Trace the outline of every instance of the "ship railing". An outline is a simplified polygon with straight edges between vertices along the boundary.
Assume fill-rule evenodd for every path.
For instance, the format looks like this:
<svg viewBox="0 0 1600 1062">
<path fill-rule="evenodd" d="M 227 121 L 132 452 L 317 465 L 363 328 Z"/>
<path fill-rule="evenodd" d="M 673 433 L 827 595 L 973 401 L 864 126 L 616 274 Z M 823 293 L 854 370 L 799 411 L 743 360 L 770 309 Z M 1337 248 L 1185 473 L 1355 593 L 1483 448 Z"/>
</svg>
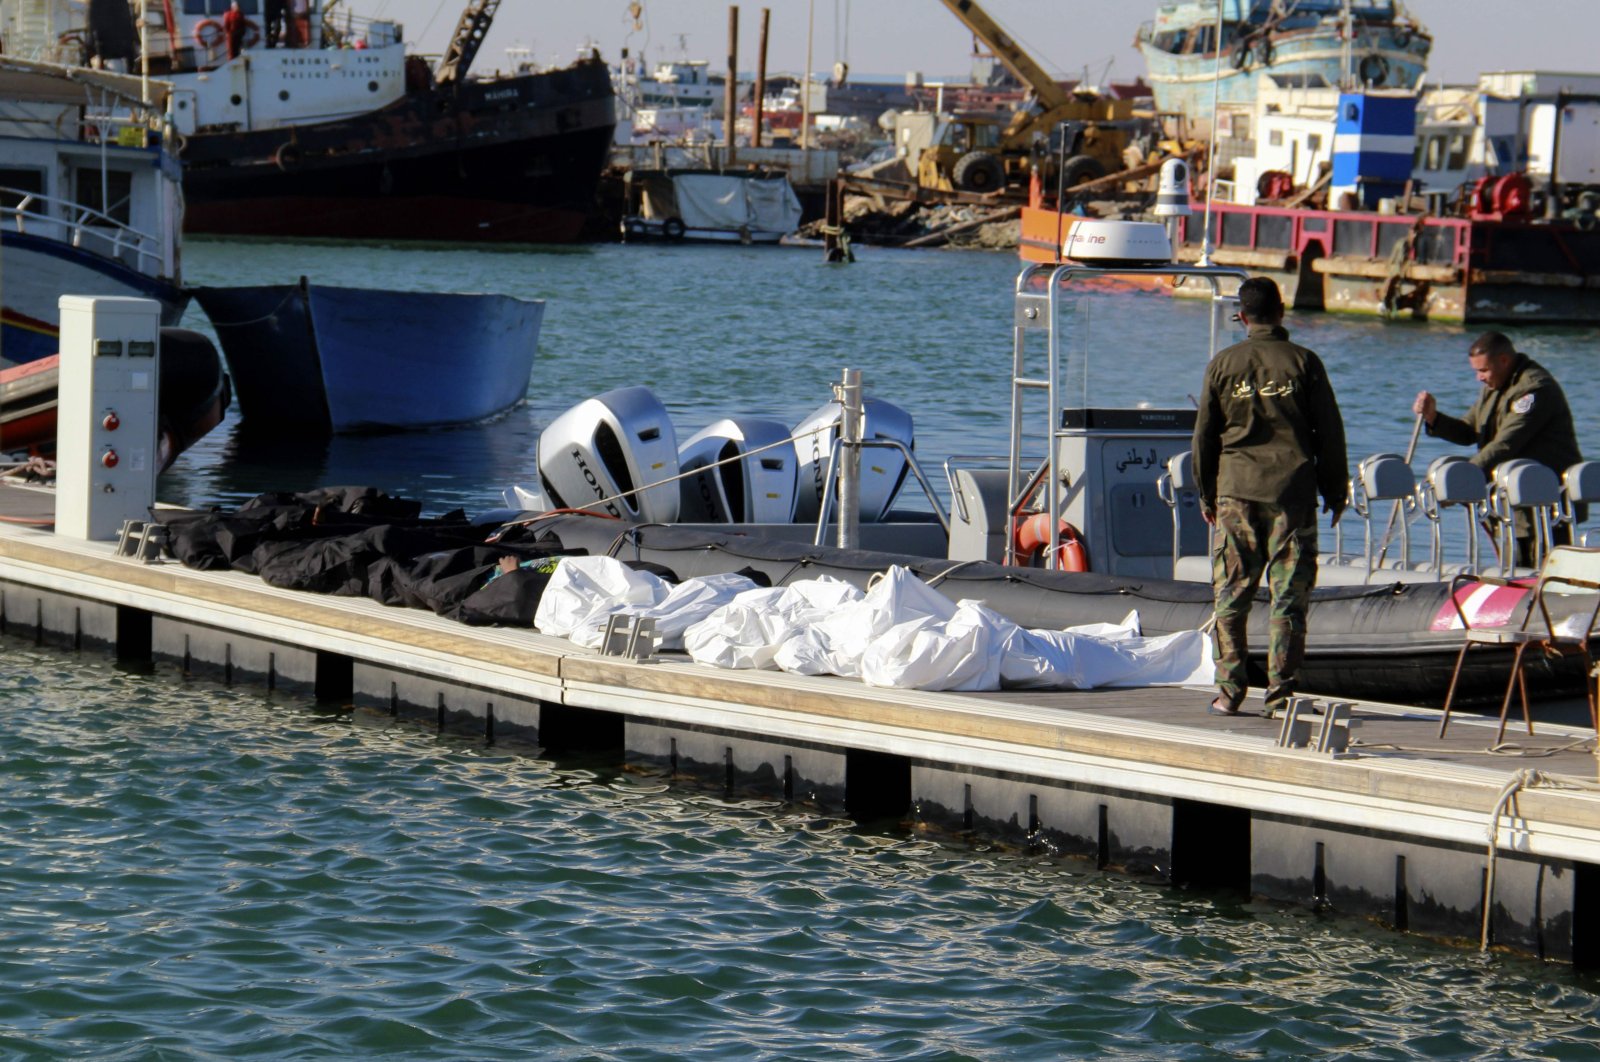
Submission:
<svg viewBox="0 0 1600 1062">
<path fill-rule="evenodd" d="M 162 242 L 155 236 L 137 229 L 97 209 L 37 192 L 0 186 L 0 224 L 21 234 L 34 235 L 68 244 L 73 247 L 121 261 L 148 275 L 158 275 L 163 264 Z"/>
</svg>

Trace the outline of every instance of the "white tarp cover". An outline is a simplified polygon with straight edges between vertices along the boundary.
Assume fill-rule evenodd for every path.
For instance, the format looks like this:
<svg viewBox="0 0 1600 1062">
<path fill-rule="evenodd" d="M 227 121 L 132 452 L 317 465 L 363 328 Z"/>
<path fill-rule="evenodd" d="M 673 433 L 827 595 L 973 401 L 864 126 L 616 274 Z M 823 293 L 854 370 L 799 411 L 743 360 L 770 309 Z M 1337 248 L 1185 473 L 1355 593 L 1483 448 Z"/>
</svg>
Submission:
<svg viewBox="0 0 1600 1062">
<path fill-rule="evenodd" d="M 684 631 L 742 593 L 759 587 L 747 577 L 731 574 L 712 575 L 684 581 L 675 586 L 649 572 L 634 571 L 621 562 L 608 557 L 576 557 L 563 559 L 551 578 L 535 612 L 535 625 L 541 632 L 563 636 L 580 645 L 594 649 L 601 644 L 607 619 L 614 615 L 654 618 L 663 650 L 682 650 Z"/>
<path fill-rule="evenodd" d="M 664 649 L 682 648 L 697 662 L 723 668 L 772 670 L 857 677 L 872 686 L 924 690 L 1085 689 L 1110 686 L 1209 685 L 1213 679 L 1210 639 L 1198 630 L 1147 638 L 1140 634 L 1137 613 L 1130 613 L 1122 624 L 1092 624 L 1061 631 L 1024 629 L 975 601 L 951 602 L 904 567 L 891 567 L 865 594 L 846 582 L 828 576 L 765 589 L 740 576 L 720 575 L 687 580 L 675 587 L 605 556 L 562 559 L 538 607 L 534 623 L 543 633 L 565 636 L 588 648 L 598 646 L 608 615 L 654 616 Z"/>
<path fill-rule="evenodd" d="M 739 175 L 705 174 L 679 174 L 672 177 L 679 215 L 688 229 L 738 230 L 745 227 L 752 233 L 761 232 L 787 234 L 798 229 L 801 218 L 801 206 L 786 176 L 770 178 Z"/>
</svg>

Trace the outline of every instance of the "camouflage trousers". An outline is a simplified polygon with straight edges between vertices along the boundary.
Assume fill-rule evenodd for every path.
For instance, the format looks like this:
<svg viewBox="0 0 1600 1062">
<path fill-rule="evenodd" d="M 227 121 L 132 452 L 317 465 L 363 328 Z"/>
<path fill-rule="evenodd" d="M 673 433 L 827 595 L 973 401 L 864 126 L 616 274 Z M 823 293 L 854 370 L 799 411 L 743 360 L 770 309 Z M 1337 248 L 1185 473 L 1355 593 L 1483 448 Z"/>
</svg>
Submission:
<svg viewBox="0 0 1600 1062">
<path fill-rule="evenodd" d="M 1248 688 L 1247 625 L 1252 604 L 1264 574 L 1270 590 L 1267 703 L 1274 707 L 1291 695 L 1305 649 L 1308 601 L 1316 578 L 1318 543 L 1314 506 L 1286 509 L 1275 504 L 1220 497 L 1216 509 L 1217 538 L 1213 556 L 1213 582 L 1215 601 L 1214 655 L 1216 680 L 1222 697 L 1237 706 Z"/>
</svg>

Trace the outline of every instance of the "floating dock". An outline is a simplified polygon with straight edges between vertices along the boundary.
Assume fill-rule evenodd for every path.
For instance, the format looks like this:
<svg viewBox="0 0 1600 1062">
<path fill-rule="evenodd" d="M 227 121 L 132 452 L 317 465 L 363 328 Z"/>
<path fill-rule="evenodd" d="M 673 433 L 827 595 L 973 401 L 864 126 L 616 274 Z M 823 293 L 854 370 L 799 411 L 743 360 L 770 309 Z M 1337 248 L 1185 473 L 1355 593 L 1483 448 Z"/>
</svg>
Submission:
<svg viewBox="0 0 1600 1062">
<path fill-rule="evenodd" d="M 290 692 L 549 747 L 615 749 L 621 759 L 720 784 L 731 793 L 810 803 L 865 819 L 898 818 L 920 828 L 976 835 L 1190 886 L 1221 888 L 1373 918 L 1400 929 L 1478 941 L 1487 902 L 1489 943 L 1590 967 L 1600 962 L 1600 796 L 1591 731 L 1542 723 L 1532 738 L 1513 725 L 1507 738 L 1521 747 L 1491 754 L 1495 722 L 1458 713 L 1441 741 L 1436 710 L 1353 703 L 1354 740 L 1345 753 L 1315 752 L 1324 717 L 1312 717 L 1306 747 L 1284 747 L 1282 724 L 1257 714 L 1222 719 L 1203 712 L 1210 692 L 1168 688 L 1081 692 L 936 693 L 874 689 L 851 680 L 709 669 L 681 657 L 648 662 L 600 654 L 530 630 L 469 627 L 419 611 L 277 589 L 241 573 L 196 571 L 119 554 L 116 544 L 60 537 L 35 523 L 49 517 L 52 494 L 6 486 L 0 495 L 0 631 L 39 643 L 179 666 L 184 673 Z"/>
</svg>

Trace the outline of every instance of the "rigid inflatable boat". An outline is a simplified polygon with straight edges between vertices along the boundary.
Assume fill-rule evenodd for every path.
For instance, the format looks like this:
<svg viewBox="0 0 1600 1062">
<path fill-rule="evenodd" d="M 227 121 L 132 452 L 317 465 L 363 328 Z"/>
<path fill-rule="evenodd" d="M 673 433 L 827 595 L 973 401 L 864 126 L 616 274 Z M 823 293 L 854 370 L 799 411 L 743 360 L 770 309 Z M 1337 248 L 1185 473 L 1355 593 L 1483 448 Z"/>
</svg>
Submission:
<svg viewBox="0 0 1600 1062">
<path fill-rule="evenodd" d="M 795 522 L 767 521 L 748 506 L 741 521 L 729 508 L 648 516 L 619 493 L 661 491 L 675 472 L 664 408 L 630 388 L 627 403 L 606 397 L 582 417 L 571 411 L 552 425 L 564 447 L 575 423 L 605 440 L 573 447 L 585 455 L 613 448 L 605 463 L 624 472 L 576 480 L 561 468 L 540 468 L 565 505 L 586 508 L 591 515 L 525 517 L 559 538 L 562 548 L 660 564 L 681 578 L 743 571 L 759 573 L 776 585 L 827 573 L 859 585 L 893 565 L 908 567 L 953 600 L 976 599 L 1022 627 L 1058 629 L 1089 623 L 1115 623 L 1136 609 L 1145 635 L 1200 629 L 1213 617 L 1208 531 L 1201 518 L 1189 450 L 1196 416 L 1192 408 L 1065 406 L 1062 366 L 1063 289 L 1081 276 L 1178 275 L 1213 290 L 1208 351 L 1216 351 L 1236 301 L 1221 294 L 1222 281 L 1242 279 L 1240 271 L 1151 261 L 1145 248 L 1165 243 L 1162 228 L 1131 223 L 1079 223 L 1067 234 L 1065 246 L 1083 260 L 1023 270 L 1015 289 L 1010 462 L 952 456 L 945 464 L 951 506 L 918 516 L 892 508 L 904 481 L 912 472 L 933 497 L 912 449 L 911 418 L 889 404 L 847 395 L 804 420 L 791 435 L 800 461 Z M 1466 462 L 1440 460 L 1418 485 L 1404 459 L 1385 453 L 1362 460 L 1355 472 L 1351 521 L 1365 525 L 1361 550 L 1346 553 L 1342 528 L 1312 596 L 1302 687 L 1316 693 L 1442 703 L 1464 638 L 1462 628 L 1521 623 L 1534 603 L 1532 570 L 1501 572 L 1524 580 L 1507 586 L 1476 580 L 1476 525 L 1491 512 L 1508 525 L 1512 509 L 1538 510 L 1547 529 L 1559 504 L 1557 478 L 1547 468 L 1510 467 L 1490 485 Z M 859 511 L 843 514 L 857 549 L 822 545 L 839 509 L 842 443 L 835 426 L 845 409 L 862 410 Z M 1509 672 L 1509 651 L 1490 648 L 1469 653 L 1460 698 L 1500 698 Z M 1473 546 L 1467 565 L 1445 563 L 1438 532 L 1454 507 L 1466 521 Z M 693 477 L 737 467 L 748 458 L 734 446 L 696 450 Z M 1413 564 L 1408 525 L 1420 509 L 1434 528 L 1430 563 Z M 1541 662 L 1533 679 L 1547 691 L 1579 688 L 1582 672 Z M 1264 588 L 1251 617 L 1254 664 L 1264 663 L 1268 617 Z M 1373 533 L 1389 505 L 1408 514 L 1395 545 Z M 1574 593 L 1551 607 L 1586 619 L 1596 598 Z M 1039 415 L 1038 392 L 1046 392 L 1049 408 Z"/>
</svg>

